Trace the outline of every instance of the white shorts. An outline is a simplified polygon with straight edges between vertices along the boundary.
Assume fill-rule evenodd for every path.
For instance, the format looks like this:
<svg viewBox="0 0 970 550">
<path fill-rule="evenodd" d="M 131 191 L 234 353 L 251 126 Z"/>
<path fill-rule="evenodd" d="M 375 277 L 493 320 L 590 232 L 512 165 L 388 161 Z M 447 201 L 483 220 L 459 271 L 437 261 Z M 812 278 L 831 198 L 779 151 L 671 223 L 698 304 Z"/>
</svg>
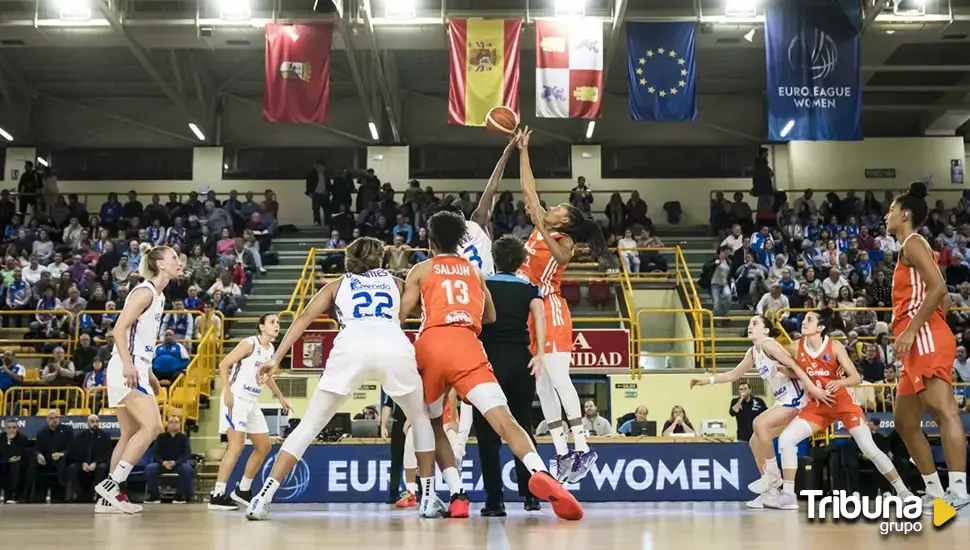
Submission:
<svg viewBox="0 0 970 550">
<path fill-rule="evenodd" d="M 805 390 L 801 388 L 801 385 L 794 382 L 789 382 L 773 392 L 775 400 L 771 408 L 778 408 L 783 407 L 798 410 L 802 409 L 805 405 L 807 401 L 807 395 Z"/>
<path fill-rule="evenodd" d="M 422 388 L 422 382 L 417 366 L 413 345 L 404 333 L 395 326 L 389 325 L 390 328 L 366 326 L 345 329 L 338 334 L 326 363 L 324 372 L 319 381 L 317 389 L 343 395 L 352 395 L 366 380 L 378 380 L 387 395 L 394 397 L 408 394 Z"/>
<path fill-rule="evenodd" d="M 136 389 L 129 388 L 124 381 L 122 360 L 118 356 L 112 355 L 107 366 L 106 381 L 108 400 L 108 407 L 115 408 L 122 405 L 122 401 L 131 391 L 139 391 L 154 398 L 154 393 L 150 383 L 151 360 L 145 357 L 135 356 L 133 361 L 138 373 L 138 383 Z"/>
<path fill-rule="evenodd" d="M 269 429 L 265 417 L 257 401 L 234 396 L 232 411 L 226 407 L 225 400 L 220 397 L 219 434 L 225 434 L 230 429 L 250 434 L 269 434 Z"/>
</svg>

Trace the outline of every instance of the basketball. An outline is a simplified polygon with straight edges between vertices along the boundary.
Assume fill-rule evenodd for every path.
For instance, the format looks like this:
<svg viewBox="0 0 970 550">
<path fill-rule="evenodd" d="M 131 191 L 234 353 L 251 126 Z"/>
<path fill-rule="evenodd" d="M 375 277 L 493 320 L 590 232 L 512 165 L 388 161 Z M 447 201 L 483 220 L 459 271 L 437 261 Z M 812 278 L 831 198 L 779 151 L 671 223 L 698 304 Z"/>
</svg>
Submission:
<svg viewBox="0 0 970 550">
<path fill-rule="evenodd" d="M 503 134 L 510 134 L 515 131 L 519 123 L 518 116 L 510 108 L 503 106 L 496 106 L 490 110 L 486 116 L 486 125 L 487 129 L 493 132 Z"/>
</svg>

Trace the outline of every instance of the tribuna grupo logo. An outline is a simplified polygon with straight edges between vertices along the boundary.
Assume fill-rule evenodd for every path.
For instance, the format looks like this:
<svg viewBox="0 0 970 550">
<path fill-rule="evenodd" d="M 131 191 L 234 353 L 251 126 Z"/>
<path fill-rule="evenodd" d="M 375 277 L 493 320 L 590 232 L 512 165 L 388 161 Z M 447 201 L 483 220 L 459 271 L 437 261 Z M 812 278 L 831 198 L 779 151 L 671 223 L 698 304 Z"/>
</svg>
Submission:
<svg viewBox="0 0 970 550">
<path fill-rule="evenodd" d="M 825 521 L 852 522 L 860 520 L 878 524 L 881 535 L 920 533 L 923 529 L 922 519 L 924 510 L 922 499 L 917 496 L 901 497 L 892 495 L 862 496 L 839 491 L 830 494 L 817 490 L 804 490 L 799 493 L 808 500 L 808 520 L 813 521 Z M 933 524 L 939 528 L 955 516 L 955 510 L 940 499 L 933 506 Z"/>
</svg>

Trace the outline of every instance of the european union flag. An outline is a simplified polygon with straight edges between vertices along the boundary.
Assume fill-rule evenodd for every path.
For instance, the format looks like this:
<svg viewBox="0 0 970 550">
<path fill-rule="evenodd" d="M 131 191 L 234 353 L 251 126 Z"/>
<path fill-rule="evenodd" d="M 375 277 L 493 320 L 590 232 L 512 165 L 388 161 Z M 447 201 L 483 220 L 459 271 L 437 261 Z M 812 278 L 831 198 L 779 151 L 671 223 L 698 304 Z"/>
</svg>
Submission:
<svg viewBox="0 0 970 550">
<path fill-rule="evenodd" d="M 629 77 L 630 81 L 629 98 L 631 118 L 635 120 L 660 121 L 683 121 L 695 119 L 697 114 L 695 87 L 695 31 L 693 22 L 631 22 L 626 24 Z"/>
</svg>

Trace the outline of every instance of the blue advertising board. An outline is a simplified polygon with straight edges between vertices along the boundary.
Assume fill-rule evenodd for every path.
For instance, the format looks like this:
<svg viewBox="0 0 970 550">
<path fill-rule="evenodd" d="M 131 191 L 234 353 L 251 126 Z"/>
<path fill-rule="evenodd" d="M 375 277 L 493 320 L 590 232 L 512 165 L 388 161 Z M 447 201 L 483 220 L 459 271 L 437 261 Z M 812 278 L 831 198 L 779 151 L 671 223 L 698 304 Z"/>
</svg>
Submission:
<svg viewBox="0 0 970 550">
<path fill-rule="evenodd" d="M 17 420 L 20 432 L 33 440 L 39 431 L 47 425 L 45 416 L 6 416 L 1 418 L 3 422 L 9 419 Z M 120 437 L 120 427 L 116 416 L 100 416 L 100 423 L 101 429 L 105 431 L 111 438 L 116 438 Z M 60 416 L 60 424 L 69 426 L 76 431 L 87 429 L 87 416 Z"/>
<path fill-rule="evenodd" d="M 873 419 L 878 420 L 879 424 L 878 431 L 884 435 L 887 435 L 895 429 L 893 412 L 872 412 L 866 414 L 867 419 Z M 938 424 L 931 418 L 929 414 L 924 414 L 921 424 L 922 431 L 928 436 L 937 436 L 941 433 Z M 964 433 L 970 433 L 970 413 L 959 413 L 963 424 Z M 834 428 L 837 435 L 846 435 L 849 434 L 842 422 L 836 421 Z"/>
<path fill-rule="evenodd" d="M 599 461 L 581 483 L 567 486 L 580 501 L 735 501 L 751 499 L 753 495 L 745 487 L 759 475 L 748 445 L 744 443 L 617 443 L 595 445 Z M 390 446 L 381 444 L 347 445 L 311 445 L 276 493 L 275 501 L 288 503 L 385 502 L 389 496 L 390 466 Z M 463 461 L 462 476 L 464 487 L 473 501 L 485 501 L 477 445 L 470 443 Z M 503 486 L 506 501 L 518 501 L 513 458 L 509 449 L 503 448 L 501 453 Z M 275 446 L 253 483 L 258 489 L 271 470 L 280 446 Z M 230 479 L 230 486 L 239 479 L 250 449 L 246 449 Z M 550 457 L 555 454 L 553 445 L 539 445 L 539 454 Z M 441 491 L 445 488 L 439 473 L 436 485 Z"/>
</svg>

